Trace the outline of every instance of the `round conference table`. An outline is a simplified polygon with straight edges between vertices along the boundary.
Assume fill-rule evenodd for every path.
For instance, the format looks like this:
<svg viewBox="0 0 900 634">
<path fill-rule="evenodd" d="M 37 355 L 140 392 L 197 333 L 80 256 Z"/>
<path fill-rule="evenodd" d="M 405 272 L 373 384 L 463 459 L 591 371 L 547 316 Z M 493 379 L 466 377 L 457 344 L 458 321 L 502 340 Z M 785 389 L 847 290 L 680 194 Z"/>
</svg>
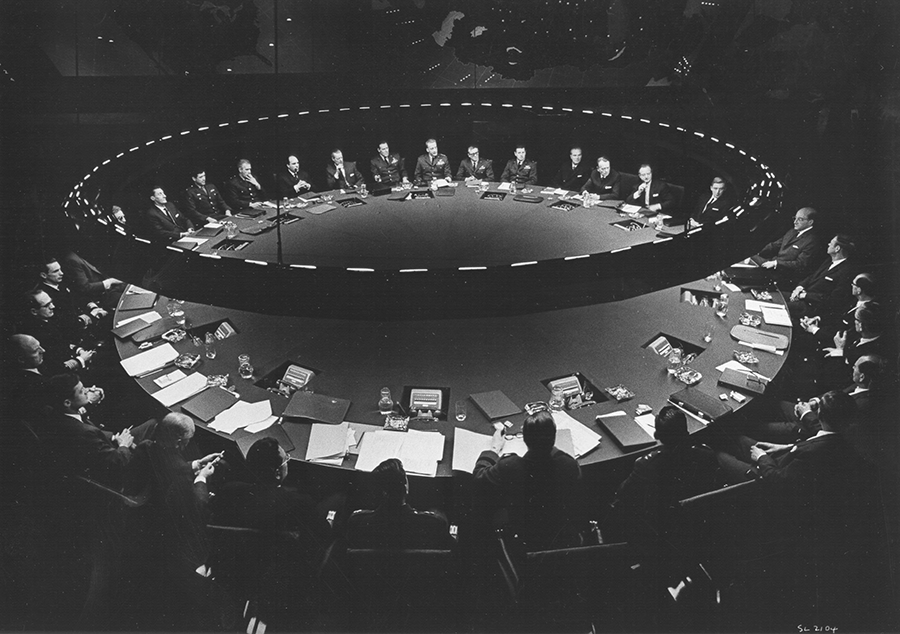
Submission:
<svg viewBox="0 0 900 634">
<path fill-rule="evenodd" d="M 270 400 L 273 413 L 281 414 L 289 399 L 256 385 L 262 377 L 281 373 L 288 362 L 318 371 L 308 388 L 315 393 L 351 400 L 346 418 L 359 433 L 380 428 L 384 421 L 377 408 L 381 387 L 389 387 L 396 402 L 406 386 L 449 388 L 447 404 L 452 420 L 410 423 L 410 429 L 437 430 L 445 436 L 444 453 L 436 475 L 451 476 L 454 429 L 459 427 L 490 436 L 492 424 L 468 398 L 473 393 L 500 390 L 520 408 L 531 401 L 547 401 L 550 395 L 543 381 L 579 372 L 599 390 L 622 383 L 636 395 L 621 404 L 612 399 L 569 411 L 570 416 L 603 436 L 599 446 L 579 459 L 582 466 L 611 459 L 627 454 L 594 417 L 621 410 L 633 419 L 637 404 L 647 404 L 657 413 L 671 394 L 686 387 L 668 373 L 666 359 L 645 346 L 662 333 L 703 349 L 691 365 L 704 376 L 696 388 L 715 398 L 732 390 L 717 384 L 717 366 L 733 358 L 733 350 L 744 350 L 730 334 L 750 293 L 730 292 L 730 313 L 722 320 L 711 309 L 682 301 L 684 289 L 712 292 L 712 282 L 701 280 L 621 301 L 515 316 L 438 320 L 355 320 L 274 316 L 190 303 L 184 305 L 190 328 L 201 331 L 226 319 L 238 333 L 217 343 L 216 359 L 204 359 L 195 370 L 207 375 L 227 373 L 242 401 Z M 304 461 L 311 423 L 284 421 L 283 426 L 294 446 L 289 456 Z M 778 373 L 787 357 L 758 349 L 756 371 L 771 379 Z M 151 395 L 160 389 L 153 380 L 175 368 L 169 367 L 135 380 Z M 250 354 L 255 377 L 245 380 L 238 375 L 237 355 Z M 135 341 L 117 338 L 118 352 L 123 360 L 140 352 Z M 452 419 L 453 403 L 466 399 L 468 416 L 461 424 Z M 156 331 L 169 326 L 164 296 L 156 299 L 155 310 L 164 316 Z M 180 352 L 204 352 L 188 338 L 173 345 Z M 714 336 L 709 344 L 702 341 L 704 326 L 712 319 Z M 520 431 L 524 413 L 508 417 L 513 426 L 508 433 Z M 790 337 L 790 327 L 763 325 L 763 329 Z M 120 304 L 115 323 L 146 311 L 123 311 Z M 340 467 L 354 469 L 357 456 L 350 454 Z M 248 434 L 240 429 L 232 435 L 219 434 L 237 441 Z M 689 416 L 691 432 L 704 426 Z M 743 406 L 730 398 L 727 404 L 736 409 Z M 776 296 L 773 301 L 783 303 L 783 297 Z"/>
</svg>

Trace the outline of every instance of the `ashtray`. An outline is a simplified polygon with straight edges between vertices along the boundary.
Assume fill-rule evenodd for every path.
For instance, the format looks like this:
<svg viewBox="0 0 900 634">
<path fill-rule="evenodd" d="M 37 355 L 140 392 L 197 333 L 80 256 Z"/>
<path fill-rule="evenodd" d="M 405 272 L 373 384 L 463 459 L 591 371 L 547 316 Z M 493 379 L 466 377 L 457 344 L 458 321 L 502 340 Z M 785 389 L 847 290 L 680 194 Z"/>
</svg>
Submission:
<svg viewBox="0 0 900 634">
<path fill-rule="evenodd" d="M 184 353 L 175 358 L 174 364 L 181 369 L 192 369 L 200 363 L 200 355 L 193 353 Z"/>
<path fill-rule="evenodd" d="M 632 398 L 636 395 L 623 385 L 620 384 L 616 386 L 606 388 L 605 391 L 618 402 L 622 402 Z"/>
<path fill-rule="evenodd" d="M 173 328 L 162 334 L 161 338 L 171 343 L 176 343 L 182 341 L 186 337 L 186 333 L 183 329 L 177 328 Z"/>
<path fill-rule="evenodd" d="M 702 380 L 702 374 L 694 369 L 687 366 L 683 366 L 675 371 L 675 377 L 681 382 L 689 386 L 694 385 Z"/>
<path fill-rule="evenodd" d="M 735 360 L 741 363 L 748 364 L 754 364 L 758 363 L 758 359 L 754 353 L 749 351 L 741 351 L 735 350 L 733 353 Z"/>
<path fill-rule="evenodd" d="M 395 413 L 386 415 L 384 427 L 385 430 L 400 431 L 408 431 L 409 418 Z"/>
<path fill-rule="evenodd" d="M 756 315 L 751 314 L 747 312 L 742 312 L 739 316 L 739 321 L 741 325 L 747 326 L 756 327 L 760 326 L 761 322 L 761 317 Z"/>
<path fill-rule="evenodd" d="M 229 377 L 228 373 L 223 375 L 207 375 L 207 385 L 214 387 L 218 386 L 224 388 L 228 387 Z"/>
<path fill-rule="evenodd" d="M 768 301 L 772 299 L 772 294 L 768 291 L 762 290 L 762 291 L 755 289 L 751 289 L 751 293 L 755 299 L 764 301 Z"/>
<path fill-rule="evenodd" d="M 546 402 L 540 401 L 536 401 L 525 404 L 524 408 L 528 415 L 533 415 L 541 411 L 549 411 L 549 406 Z"/>
</svg>

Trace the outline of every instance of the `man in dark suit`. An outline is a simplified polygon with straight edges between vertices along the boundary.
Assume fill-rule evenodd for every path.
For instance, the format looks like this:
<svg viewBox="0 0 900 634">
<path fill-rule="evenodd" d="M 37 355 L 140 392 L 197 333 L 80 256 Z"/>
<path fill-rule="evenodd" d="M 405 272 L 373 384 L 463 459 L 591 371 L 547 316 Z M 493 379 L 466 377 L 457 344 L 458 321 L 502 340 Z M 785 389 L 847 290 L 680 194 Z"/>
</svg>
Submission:
<svg viewBox="0 0 900 634">
<path fill-rule="evenodd" d="M 41 372 L 45 351 L 38 340 L 32 336 L 24 334 L 14 334 L 9 338 L 6 358 L 9 371 L 5 375 L 4 399 L 12 415 L 27 420 L 33 420 L 41 411 L 44 404 L 46 376 Z"/>
<path fill-rule="evenodd" d="M 854 273 L 850 259 L 856 246 L 847 235 L 838 234 L 829 242 L 826 252 L 829 257 L 819 266 L 817 270 L 802 280 L 791 293 L 787 306 L 792 315 L 797 318 L 809 315 L 817 315 L 827 320 L 834 318 L 852 303 L 851 283 Z"/>
<path fill-rule="evenodd" d="M 193 224 L 198 227 L 202 226 L 211 220 L 218 219 L 232 215 L 231 209 L 225 202 L 215 185 L 208 183 L 205 170 L 195 171 L 191 178 L 193 184 L 185 190 L 184 205 L 186 214 Z"/>
<path fill-rule="evenodd" d="M 404 160 L 398 153 L 391 154 L 388 141 L 381 141 L 377 147 L 377 155 L 370 160 L 370 167 L 373 178 L 376 183 L 395 185 L 409 182 Z"/>
<path fill-rule="evenodd" d="M 452 181 L 452 174 L 449 161 L 446 155 L 439 153 L 437 142 L 434 138 L 427 140 L 425 144 L 426 148 L 426 153 L 421 155 L 417 158 L 416 166 L 414 172 L 414 181 L 417 186 L 429 186 L 434 181 L 441 179 L 448 181 Z"/>
<path fill-rule="evenodd" d="M 230 208 L 238 213 L 249 208 L 256 203 L 264 202 L 267 197 L 263 188 L 252 172 L 252 166 L 249 160 L 241 159 L 238 163 L 238 174 L 225 183 L 224 194 Z"/>
<path fill-rule="evenodd" d="M 602 156 L 597 159 L 597 167 L 592 170 L 589 180 L 584 185 L 583 192 L 589 193 L 595 195 L 600 200 L 621 200 L 623 195 L 621 191 L 621 178 L 619 173 L 611 168 L 610 160 L 606 156 Z"/>
<path fill-rule="evenodd" d="M 894 361 L 897 355 L 896 342 L 888 327 L 892 320 L 887 313 L 880 305 L 872 303 L 857 308 L 855 312 L 855 332 L 846 331 L 838 332 L 833 339 L 834 347 L 824 347 L 825 363 L 822 368 L 820 380 L 827 385 L 844 385 L 851 369 L 859 358 L 865 355 L 875 355 Z"/>
<path fill-rule="evenodd" d="M 47 293 L 53 302 L 55 314 L 54 319 L 71 342 L 79 342 L 85 334 L 86 329 L 90 327 L 95 321 L 107 315 L 106 311 L 95 304 L 89 307 L 76 300 L 75 296 L 64 280 L 65 275 L 59 262 L 54 256 L 47 256 L 39 269 L 39 281 L 37 288 Z"/>
<path fill-rule="evenodd" d="M 689 220 L 689 228 L 700 226 L 707 224 L 713 224 L 726 216 L 734 206 L 734 201 L 724 180 L 716 175 L 712 181 L 710 188 L 711 195 L 700 200 Z"/>
<path fill-rule="evenodd" d="M 354 162 L 344 161 L 343 155 L 341 149 L 334 149 L 331 154 L 331 163 L 326 166 L 326 179 L 328 190 L 339 189 L 352 189 L 364 182 L 362 175 L 357 169 Z"/>
<path fill-rule="evenodd" d="M 68 250 L 61 260 L 62 268 L 74 291 L 85 304 L 95 303 L 107 311 L 114 309 L 124 288 L 124 283 L 116 278 L 106 276 L 95 266 L 72 250 Z"/>
<path fill-rule="evenodd" d="M 752 259 L 766 269 L 772 270 L 781 283 L 795 283 L 810 273 L 819 256 L 821 244 L 814 227 L 817 214 L 816 210 L 810 207 L 803 207 L 796 212 L 793 221 L 793 228 L 780 238 L 763 247 Z"/>
<path fill-rule="evenodd" d="M 420 511 L 413 508 L 406 501 L 409 487 L 406 473 L 399 459 L 393 458 L 384 461 L 373 470 L 372 475 L 380 497 L 380 503 L 375 510 L 356 510 L 347 520 L 347 546 L 357 548 L 425 548 L 444 549 L 449 548 L 455 543 L 449 533 L 449 525 L 444 515 L 436 511 Z"/>
<path fill-rule="evenodd" d="M 591 175 L 591 169 L 589 165 L 582 161 L 583 156 L 582 149 L 576 146 L 570 149 L 570 160 L 563 165 L 561 167 L 552 181 L 553 186 L 558 188 L 577 192 L 581 192 Z"/>
<path fill-rule="evenodd" d="M 531 550 L 580 545 L 580 539 L 574 518 L 577 506 L 576 484 L 581 478 L 580 467 L 574 458 L 555 448 L 556 424 L 549 412 L 543 411 L 525 418 L 523 429 L 523 438 L 528 449 L 524 457 L 513 454 L 500 457 L 504 443 L 502 432 L 498 430 L 494 435 L 490 450 L 481 453 L 474 469 L 474 479 L 500 508 L 505 508 L 508 515 L 508 527 L 520 537 L 526 549 Z"/>
<path fill-rule="evenodd" d="M 467 157 L 461 161 L 456 176 L 457 180 L 464 180 L 465 182 L 478 181 L 494 181 L 495 177 L 492 165 L 492 160 L 481 158 L 478 146 L 470 146 L 467 151 Z"/>
<path fill-rule="evenodd" d="M 164 190 L 160 187 L 153 187 L 150 199 L 153 204 L 145 213 L 144 217 L 145 223 L 150 233 L 151 239 L 162 242 L 172 242 L 193 233 L 194 226 L 190 219 L 181 213 L 173 203 L 168 202 Z"/>
<path fill-rule="evenodd" d="M 514 182 L 518 185 L 534 185 L 537 181 L 537 165 L 535 161 L 526 159 L 527 153 L 524 145 L 520 145 L 515 148 L 515 158 L 508 161 L 501 175 L 501 182 Z"/>
<path fill-rule="evenodd" d="M 638 205 L 656 213 L 672 213 L 675 201 L 674 195 L 665 181 L 653 179 L 652 167 L 647 164 L 642 164 L 638 172 L 641 182 L 626 196 L 625 201 L 631 204 Z"/>
<path fill-rule="evenodd" d="M 78 341 L 70 340 L 55 320 L 55 306 L 49 295 L 43 290 L 35 289 L 25 294 L 23 299 L 24 307 L 24 314 L 18 330 L 22 334 L 28 334 L 40 341 L 44 350 L 44 369 L 49 374 L 80 370 L 87 367 L 88 362 L 93 358 L 95 351 L 91 349 L 85 349 L 78 346 Z"/>
<path fill-rule="evenodd" d="M 254 479 L 252 483 L 236 481 L 229 482 L 219 489 L 211 506 L 214 522 L 218 524 L 276 531 L 293 531 L 304 530 L 323 541 L 328 535 L 329 527 L 324 517 L 315 518 L 315 503 L 312 497 L 293 488 L 282 486 L 288 474 L 289 458 L 275 438 L 267 437 L 255 442 L 247 452 L 246 464 Z"/>
<path fill-rule="evenodd" d="M 281 198 L 294 198 L 311 190 L 311 186 L 308 173 L 300 169 L 299 159 L 294 154 L 287 157 L 286 170 L 278 174 L 276 184 L 278 196 Z"/>
</svg>

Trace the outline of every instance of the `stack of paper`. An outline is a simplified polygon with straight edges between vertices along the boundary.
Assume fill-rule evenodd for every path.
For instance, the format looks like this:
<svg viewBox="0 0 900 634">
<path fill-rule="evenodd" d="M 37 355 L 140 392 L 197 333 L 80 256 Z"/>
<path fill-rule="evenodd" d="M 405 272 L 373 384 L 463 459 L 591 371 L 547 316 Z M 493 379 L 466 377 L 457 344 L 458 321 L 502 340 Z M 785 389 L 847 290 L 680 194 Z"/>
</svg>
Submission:
<svg viewBox="0 0 900 634">
<path fill-rule="evenodd" d="M 311 427 L 306 456 L 307 461 L 340 466 L 348 452 L 351 445 L 355 444 L 355 434 L 346 421 L 337 425 L 315 423 Z"/>
<path fill-rule="evenodd" d="M 762 306 L 762 313 L 765 323 L 771 325 L 792 326 L 790 315 L 784 306 L 771 307 L 767 306 Z"/>
<path fill-rule="evenodd" d="M 651 413 L 642 415 L 634 417 L 634 421 L 651 437 L 655 437 L 655 415 Z"/>
<path fill-rule="evenodd" d="M 207 387 L 207 377 L 198 372 L 187 376 L 168 386 L 152 394 L 163 406 L 169 407 L 184 400 L 198 393 Z"/>
<path fill-rule="evenodd" d="M 219 432 L 231 434 L 238 429 L 265 422 L 272 416 L 271 404 L 268 400 L 252 403 L 238 400 L 235 404 L 218 414 L 208 426 Z"/>
<path fill-rule="evenodd" d="M 162 345 L 140 353 L 121 361 L 120 363 L 128 375 L 132 377 L 148 373 L 161 368 L 173 361 L 178 357 L 178 353 L 172 345 L 168 342 Z"/>
<path fill-rule="evenodd" d="M 552 415 L 556 423 L 558 430 L 569 429 L 571 433 L 575 457 L 582 457 L 591 451 L 601 443 L 601 436 L 572 417 L 567 412 L 561 412 L 553 412 Z"/>
<path fill-rule="evenodd" d="M 461 471 L 469 473 L 473 473 L 475 465 L 479 456 L 482 452 L 490 449 L 491 445 L 491 436 L 480 434 L 461 428 L 456 428 L 454 439 L 452 462 L 452 469 L 456 471 Z"/>
<path fill-rule="evenodd" d="M 115 327 L 120 327 L 138 319 L 140 319 L 149 324 L 153 323 L 163 317 L 155 310 L 151 310 L 140 315 L 124 319 L 116 323 Z"/>
<path fill-rule="evenodd" d="M 438 432 L 427 432 L 412 430 L 405 432 L 398 432 L 386 430 L 378 430 L 364 435 L 356 468 L 361 471 L 370 472 L 387 458 L 399 458 L 407 472 L 431 476 L 436 476 L 437 466 L 443 455 L 444 437 Z"/>
</svg>

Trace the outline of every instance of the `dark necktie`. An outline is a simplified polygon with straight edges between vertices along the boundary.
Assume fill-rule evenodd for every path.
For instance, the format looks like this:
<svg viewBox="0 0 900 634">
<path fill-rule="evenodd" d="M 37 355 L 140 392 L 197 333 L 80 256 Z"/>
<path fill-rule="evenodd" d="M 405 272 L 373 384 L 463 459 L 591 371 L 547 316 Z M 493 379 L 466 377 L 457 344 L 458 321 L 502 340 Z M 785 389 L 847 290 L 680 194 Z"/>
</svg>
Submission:
<svg viewBox="0 0 900 634">
<path fill-rule="evenodd" d="M 159 208 L 173 223 L 177 224 L 173 215 L 166 206 L 160 206 Z"/>
</svg>

